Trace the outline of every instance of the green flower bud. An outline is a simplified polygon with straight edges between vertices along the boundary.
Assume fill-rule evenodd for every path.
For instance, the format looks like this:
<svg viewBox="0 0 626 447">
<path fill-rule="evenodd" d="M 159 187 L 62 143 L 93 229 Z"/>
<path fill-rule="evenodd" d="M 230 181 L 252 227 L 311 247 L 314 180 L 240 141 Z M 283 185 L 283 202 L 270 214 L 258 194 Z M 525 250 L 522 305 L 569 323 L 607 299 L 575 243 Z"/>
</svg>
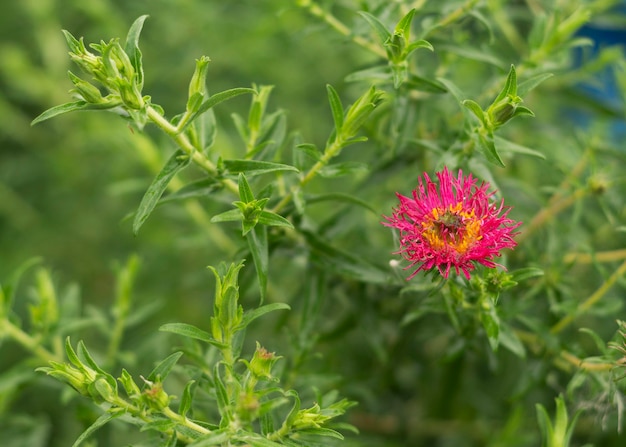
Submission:
<svg viewBox="0 0 626 447">
<path fill-rule="evenodd" d="M 41 371 L 59 380 L 68 384 L 82 395 L 87 396 L 91 395 L 89 387 L 96 379 L 97 375 L 95 371 L 83 365 L 83 369 L 79 369 L 69 364 L 55 362 L 51 361 L 50 363 L 51 367 L 46 367 L 38 368 L 38 371 Z"/>
<path fill-rule="evenodd" d="M 170 397 L 163 389 L 162 383 L 158 381 L 152 382 L 142 378 L 147 385 L 141 394 L 142 399 L 152 410 L 160 411 L 169 405 L 170 401 Z"/>
<path fill-rule="evenodd" d="M 73 83 L 75 87 L 74 91 L 80 95 L 86 102 L 93 103 L 97 104 L 105 102 L 99 89 L 90 83 L 81 79 L 75 75 L 70 71 L 68 71 L 68 74 L 72 83 Z"/>
<path fill-rule="evenodd" d="M 141 110 L 144 106 L 144 102 L 139 91 L 135 87 L 134 83 L 132 83 L 124 79 L 118 79 L 116 83 L 117 88 L 124 105 L 130 109 Z"/>
<path fill-rule="evenodd" d="M 276 356 L 275 353 L 268 351 L 257 342 L 256 345 L 256 349 L 252 359 L 247 365 L 250 372 L 256 379 L 272 379 L 271 370 L 276 361 L 282 357 Z"/>
<path fill-rule="evenodd" d="M 344 139 L 348 139 L 354 136 L 368 117 L 373 111 L 382 101 L 383 92 L 372 86 L 369 90 L 356 101 L 349 109 L 346 114 L 345 120 L 341 130 L 342 138 Z"/>
<path fill-rule="evenodd" d="M 105 377 L 99 376 L 95 381 L 88 386 L 89 395 L 96 403 L 109 402 L 113 401 L 117 396 L 117 389 L 108 382 Z"/>
<path fill-rule="evenodd" d="M 210 60 L 207 56 L 202 56 L 201 58 L 196 60 L 196 67 L 193 75 L 189 85 L 189 92 L 188 97 L 192 98 L 194 94 L 199 93 L 204 96 L 206 92 L 206 78 L 208 66 Z"/>
</svg>

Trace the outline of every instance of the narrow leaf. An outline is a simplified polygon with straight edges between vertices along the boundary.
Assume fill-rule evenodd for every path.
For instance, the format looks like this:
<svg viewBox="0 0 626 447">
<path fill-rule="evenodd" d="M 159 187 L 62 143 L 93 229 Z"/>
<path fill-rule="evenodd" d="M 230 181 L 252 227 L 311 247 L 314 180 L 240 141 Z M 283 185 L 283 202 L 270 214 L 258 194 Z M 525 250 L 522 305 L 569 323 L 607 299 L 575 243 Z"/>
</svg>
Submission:
<svg viewBox="0 0 626 447">
<path fill-rule="evenodd" d="M 224 345 L 212 337 L 211 334 L 192 325 L 184 323 L 168 323 L 159 327 L 159 331 L 174 333 L 178 335 L 203 341 L 220 348 L 224 347 Z"/>
<path fill-rule="evenodd" d="M 190 447 L 204 447 L 219 446 L 223 445 L 232 440 L 232 436 L 230 432 L 225 429 L 221 429 L 217 430 L 213 430 L 210 434 L 202 436 L 201 438 L 196 441 L 186 446 Z"/>
<path fill-rule="evenodd" d="M 124 50 L 129 57 L 137 76 L 137 81 L 139 86 L 143 86 L 143 79 L 142 54 L 138 45 L 139 39 L 144 23 L 148 16 L 149 15 L 143 15 L 138 18 L 135 21 L 131 26 L 127 35 Z"/>
<path fill-rule="evenodd" d="M 294 228 L 291 222 L 285 218 L 275 213 L 267 211 L 261 211 L 258 217 L 258 223 L 269 226 L 278 226 L 285 227 L 293 229 Z"/>
<path fill-rule="evenodd" d="M 345 202 L 355 204 L 364 208 L 370 211 L 375 214 L 378 214 L 378 211 L 373 208 L 370 204 L 362 200 L 350 195 L 342 193 L 330 193 L 328 194 L 323 194 L 317 195 L 307 196 L 307 203 L 312 204 L 317 202 L 330 201 L 334 201 Z"/>
<path fill-rule="evenodd" d="M 179 149 L 171 156 L 162 169 L 157 175 L 143 197 L 134 218 L 133 225 L 133 233 L 136 235 L 143 224 L 154 209 L 163 193 L 174 176 L 189 164 L 191 160 L 183 151 Z"/>
<path fill-rule="evenodd" d="M 477 138 L 476 143 L 477 141 L 478 148 L 488 161 L 497 166 L 501 167 L 505 166 L 501 158 L 496 149 L 493 138 L 492 136 L 480 133 L 476 133 Z"/>
<path fill-rule="evenodd" d="M 387 283 L 389 279 L 387 273 L 383 270 L 369 263 L 362 258 L 352 254 L 337 249 L 321 239 L 318 235 L 308 231 L 304 231 L 303 233 L 311 250 L 314 260 L 321 268 L 334 274 L 344 274 L 363 281 L 367 283 L 376 283 L 380 284 Z"/>
<path fill-rule="evenodd" d="M 212 223 L 222 222 L 235 221 L 242 221 L 244 218 L 240 209 L 232 209 L 225 212 L 219 214 L 212 217 L 210 221 Z"/>
<path fill-rule="evenodd" d="M 230 174 L 243 173 L 248 177 L 279 171 L 285 171 L 300 172 L 297 168 L 289 165 L 271 162 L 255 160 L 236 159 L 234 160 L 223 160 L 224 166 Z"/>
<path fill-rule="evenodd" d="M 80 110 L 101 110 L 115 107 L 119 104 L 110 103 L 96 104 L 92 104 L 82 100 L 67 103 L 53 107 L 45 111 L 34 119 L 30 125 L 34 125 L 59 115 Z"/>
<path fill-rule="evenodd" d="M 554 75 L 551 73 L 543 73 L 534 76 L 519 84 L 518 86 L 518 90 L 517 94 L 522 97 L 535 88 L 540 84 L 546 80 L 552 77 Z"/>
<path fill-rule="evenodd" d="M 426 40 L 419 40 L 414 42 L 413 42 L 408 45 L 405 51 L 407 56 L 411 54 L 414 51 L 418 49 L 423 48 L 427 49 L 434 52 L 434 48 L 431 43 Z"/>
<path fill-rule="evenodd" d="M 495 104 L 502 100 L 508 96 L 517 96 L 517 80 L 516 73 L 514 65 L 511 65 L 505 84 L 505 85 L 496 98 L 493 103 Z"/>
<path fill-rule="evenodd" d="M 284 303 L 273 303 L 264 305 L 256 309 L 249 311 L 245 312 L 240 326 L 242 329 L 246 327 L 254 320 L 270 312 L 277 310 L 291 310 L 290 306 Z"/>
<path fill-rule="evenodd" d="M 329 84 L 326 85 L 328 94 L 328 98 L 334 122 L 336 131 L 339 135 L 343 126 L 344 118 L 344 110 L 339 96 L 335 89 Z"/>
<path fill-rule="evenodd" d="M 368 167 L 366 164 L 357 162 L 342 162 L 328 165 L 319 170 L 319 175 L 323 177 L 330 178 L 338 177 L 346 175 L 358 174 L 368 172 Z"/>
<path fill-rule="evenodd" d="M 92 434 L 100 428 L 105 425 L 112 420 L 123 415 L 123 411 L 118 413 L 107 413 L 103 414 L 77 438 L 72 447 L 77 447 L 84 441 Z"/>
<path fill-rule="evenodd" d="M 359 13 L 372 27 L 378 36 L 381 44 L 384 45 L 387 41 L 392 35 L 390 31 L 388 31 L 385 25 L 376 17 L 364 11 L 360 11 Z"/>
<path fill-rule="evenodd" d="M 182 394 L 178 412 L 181 416 L 186 417 L 187 414 L 191 407 L 192 401 L 192 392 L 191 390 L 196 381 L 192 380 L 187 383 Z"/>
<path fill-rule="evenodd" d="M 543 159 L 546 159 L 545 155 L 540 152 L 535 150 L 518 144 L 500 137 L 494 135 L 494 143 L 498 151 L 516 153 L 528 155 Z"/>
<path fill-rule="evenodd" d="M 482 109 L 479 104 L 472 100 L 468 99 L 467 99 L 462 102 L 462 103 L 465 107 L 469 109 L 481 122 L 485 128 L 487 125 L 484 112 Z"/>
<path fill-rule="evenodd" d="M 149 381 L 153 382 L 159 380 L 163 381 L 169 374 L 172 369 L 178 361 L 183 354 L 183 353 L 179 351 L 173 353 L 163 360 L 152 370 L 147 379 Z"/>
<path fill-rule="evenodd" d="M 238 186 L 239 194 L 241 202 L 245 203 L 249 203 L 254 201 L 254 196 L 249 184 L 244 174 L 240 172 L 238 178 Z"/>
<path fill-rule="evenodd" d="M 248 232 L 245 237 L 246 237 L 250 251 L 252 255 L 259 283 L 260 293 L 260 303 L 262 304 L 265 299 L 267 286 L 268 266 L 268 254 L 267 231 L 267 227 L 263 225 L 257 225 Z"/>
<path fill-rule="evenodd" d="M 408 78 L 405 82 L 405 85 L 412 90 L 421 91 L 432 93 L 437 93 L 439 94 L 448 92 L 448 89 L 441 83 L 437 81 L 410 74 Z"/>
<path fill-rule="evenodd" d="M 234 88 L 217 93 L 209 97 L 198 109 L 192 116 L 188 122 L 186 127 L 201 114 L 205 112 L 216 105 L 222 102 L 237 96 L 247 93 L 256 94 L 256 92 L 254 89 L 246 88 Z"/>
</svg>

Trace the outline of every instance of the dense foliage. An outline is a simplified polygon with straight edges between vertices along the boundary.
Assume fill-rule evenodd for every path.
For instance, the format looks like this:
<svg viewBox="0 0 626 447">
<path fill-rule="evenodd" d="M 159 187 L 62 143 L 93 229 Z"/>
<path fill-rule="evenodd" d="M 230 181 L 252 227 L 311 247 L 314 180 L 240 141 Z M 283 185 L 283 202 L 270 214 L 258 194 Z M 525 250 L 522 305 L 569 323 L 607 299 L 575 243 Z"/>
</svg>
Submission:
<svg viewBox="0 0 626 447">
<path fill-rule="evenodd" d="M 269 0 L 161 2 L 49 1 L 3 4 L 0 19 L 0 139 L 0 432 L 3 446 L 324 446 L 623 446 L 626 329 L 623 299 L 626 262 L 624 163 L 626 63 L 622 48 L 593 39 L 626 30 L 626 15 L 615 0 L 523 0 L 359 1 Z"/>
</svg>

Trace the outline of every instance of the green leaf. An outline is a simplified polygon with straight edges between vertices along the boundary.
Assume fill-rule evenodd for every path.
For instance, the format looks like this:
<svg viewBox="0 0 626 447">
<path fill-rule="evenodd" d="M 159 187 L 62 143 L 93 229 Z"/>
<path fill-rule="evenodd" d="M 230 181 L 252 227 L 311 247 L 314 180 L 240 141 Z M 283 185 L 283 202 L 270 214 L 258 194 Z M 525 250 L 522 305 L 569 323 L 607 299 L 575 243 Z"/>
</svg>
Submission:
<svg viewBox="0 0 626 447">
<path fill-rule="evenodd" d="M 439 53 L 445 52 L 447 51 L 468 59 L 489 64 L 504 70 L 507 64 L 485 48 L 477 48 L 476 46 L 466 45 L 460 45 L 438 44 L 437 49 Z"/>
<path fill-rule="evenodd" d="M 211 433 L 207 435 L 202 436 L 201 438 L 190 444 L 187 444 L 187 447 L 204 447 L 219 446 L 223 445 L 232 440 L 232 435 L 228 429 L 218 429 L 220 430 L 215 430 Z"/>
<path fill-rule="evenodd" d="M 246 327 L 254 320 L 270 312 L 278 310 L 291 310 L 290 306 L 284 303 L 273 303 L 265 305 L 258 308 L 244 313 L 242 321 L 240 324 L 241 329 Z"/>
<path fill-rule="evenodd" d="M 517 356 L 521 358 L 526 358 L 526 351 L 525 346 L 508 324 L 500 323 L 499 343 Z"/>
<path fill-rule="evenodd" d="M 265 299 L 267 287 L 268 265 L 268 254 L 267 231 L 267 227 L 263 225 L 258 225 L 250 229 L 245 236 L 252 256 L 259 283 L 260 295 L 260 303 L 262 304 Z"/>
<path fill-rule="evenodd" d="M 252 94 L 256 94 L 256 91 L 254 89 L 246 88 L 234 88 L 217 93 L 211 96 L 201 104 L 197 111 L 195 112 L 187 123 L 184 128 L 185 128 L 198 117 L 198 116 L 220 103 L 237 96 L 248 93 Z"/>
<path fill-rule="evenodd" d="M 408 78 L 405 82 L 405 85 L 412 90 L 421 91 L 432 93 L 447 93 L 448 89 L 441 83 L 437 81 L 410 74 Z"/>
<path fill-rule="evenodd" d="M 182 352 L 178 351 L 173 353 L 163 360 L 152 370 L 147 379 L 149 381 L 154 382 L 158 380 L 164 381 L 169 374 L 175 365 L 183 354 Z"/>
<path fill-rule="evenodd" d="M 344 110 L 339 96 L 335 89 L 329 84 L 326 85 L 328 96 L 328 98 L 334 122 L 336 131 L 339 135 L 343 126 L 344 118 Z"/>
<path fill-rule="evenodd" d="M 158 419 L 154 419 L 148 422 L 141 426 L 140 432 L 152 430 L 164 433 L 174 428 L 177 423 L 167 418 L 160 418 Z"/>
<path fill-rule="evenodd" d="M 73 102 L 67 103 L 53 107 L 45 111 L 37 117 L 30 124 L 34 125 L 59 115 L 80 110 L 102 110 L 117 107 L 119 103 L 104 103 L 94 104 L 81 100 Z"/>
<path fill-rule="evenodd" d="M 334 201 L 345 202 L 355 204 L 364 208 L 378 215 L 378 211 L 371 207 L 369 203 L 350 195 L 343 193 L 330 193 L 326 194 L 314 195 L 307 196 L 306 200 L 308 204 L 313 204 L 317 202 L 330 201 Z"/>
<path fill-rule="evenodd" d="M 157 175 L 143 197 L 134 218 L 133 225 L 133 233 L 136 235 L 141 227 L 154 209 L 163 193 L 174 176 L 189 164 L 192 159 L 179 149 L 171 156 L 162 169 Z"/>
<path fill-rule="evenodd" d="M 220 370 L 220 363 L 217 363 L 213 369 L 213 374 L 216 398 L 219 412 L 222 418 L 220 426 L 226 426 L 232 419 L 230 407 L 230 403 L 228 393 L 225 385 L 221 377 Z"/>
<path fill-rule="evenodd" d="M 0 283 L 0 318 L 7 318 L 15 299 L 15 294 L 22 277 L 25 273 L 28 270 L 32 267 L 41 263 L 42 258 L 38 257 L 33 257 L 22 263 L 12 274 L 8 282 L 2 285 Z"/>
<path fill-rule="evenodd" d="M 293 229 L 294 228 L 291 222 L 285 218 L 275 213 L 268 211 L 261 211 L 258 217 L 258 223 L 268 226 L 276 226 L 285 227 Z"/>
<path fill-rule="evenodd" d="M 479 132 L 474 135 L 476 135 L 476 141 L 478 148 L 483 154 L 489 162 L 497 166 L 501 167 L 505 166 L 501 158 L 496 149 L 492 135 L 487 135 Z"/>
<path fill-rule="evenodd" d="M 511 278 L 514 282 L 520 282 L 530 278 L 536 277 L 544 275 L 544 271 L 538 268 L 532 267 L 523 268 L 514 270 L 515 271 L 510 272 Z"/>
<path fill-rule="evenodd" d="M 127 35 L 124 50 L 128 56 L 135 71 L 137 76 L 137 82 L 139 86 L 143 85 L 144 74 L 142 64 L 142 55 L 138 45 L 139 39 L 143 26 L 145 20 L 147 19 L 148 15 L 143 15 L 138 18 L 135 21 L 131 26 Z"/>
<path fill-rule="evenodd" d="M 106 377 L 107 381 L 112 382 L 113 386 L 115 386 L 115 379 L 109 374 L 101 368 L 99 366 L 92 357 L 88 351 L 83 341 L 82 340 L 77 343 L 77 350 L 78 356 L 84 358 L 89 367 Z"/>
<path fill-rule="evenodd" d="M 487 127 L 486 117 L 484 112 L 478 103 L 470 99 L 465 99 L 467 100 L 462 101 L 462 105 L 469 109 L 480 121 L 484 127 Z"/>
<path fill-rule="evenodd" d="M 534 112 L 527 107 L 518 105 L 515 109 L 512 117 L 521 116 L 529 116 L 533 117 L 535 116 Z"/>
<path fill-rule="evenodd" d="M 497 315 L 495 307 L 496 306 L 490 305 L 489 309 L 483 311 L 480 315 L 481 321 L 489 340 L 491 346 L 494 351 L 497 349 L 499 341 L 500 327 L 500 321 Z"/>
<path fill-rule="evenodd" d="M 448 92 L 450 92 L 461 106 L 466 96 L 456 85 L 454 82 L 445 78 L 437 78 L 437 81 L 444 85 Z M 464 107 L 463 110 L 467 110 Z"/>
<path fill-rule="evenodd" d="M 223 344 L 216 340 L 207 332 L 189 324 L 183 323 L 168 323 L 159 327 L 159 331 L 168 332 L 186 337 L 203 341 L 219 348 L 224 348 Z"/>
<path fill-rule="evenodd" d="M 362 281 L 368 283 L 386 284 L 389 280 L 387 272 L 369 263 L 362 258 L 333 247 L 321 239 L 317 234 L 306 231 L 302 231 L 305 237 L 313 255 L 313 260 L 323 269 L 335 274 L 344 274 Z"/>
<path fill-rule="evenodd" d="M 297 168 L 289 165 L 271 162 L 255 160 L 237 159 L 233 160 L 223 160 L 224 166 L 228 171 L 230 173 L 244 173 L 248 177 L 279 171 L 285 171 L 300 172 Z"/>
<path fill-rule="evenodd" d="M 526 80 L 518 85 L 517 94 L 522 97 L 535 88 L 540 84 L 549 78 L 553 77 L 553 73 L 543 73 L 534 76 Z"/>
<path fill-rule="evenodd" d="M 112 420 L 123 415 L 123 411 L 118 413 L 107 413 L 103 414 L 78 437 L 72 446 L 73 447 L 77 447 L 84 441 L 93 433 L 106 424 Z"/>
<path fill-rule="evenodd" d="M 191 379 L 186 385 L 181 397 L 181 401 L 180 402 L 178 412 L 181 416 L 186 417 L 187 414 L 191 407 L 192 401 L 192 387 L 195 383 L 195 381 Z"/>
<path fill-rule="evenodd" d="M 205 197 L 223 188 L 222 184 L 214 178 L 204 178 L 187 184 L 175 192 L 164 197 L 158 202 L 158 206 L 165 204 L 165 203 L 193 198 Z"/>
<path fill-rule="evenodd" d="M 323 177 L 329 178 L 333 178 L 342 176 L 346 175 L 359 174 L 363 173 L 368 172 L 368 168 L 367 164 L 356 162 L 343 162 L 339 163 L 336 163 L 325 166 L 319 170 L 319 175 Z"/>
<path fill-rule="evenodd" d="M 242 221 L 244 218 L 240 209 L 232 209 L 214 216 L 211 218 L 210 222 L 213 223 L 233 221 Z"/>
<path fill-rule="evenodd" d="M 416 11 L 413 7 L 409 12 L 402 17 L 402 18 L 397 24 L 394 30 L 394 34 L 400 34 L 404 39 L 408 41 L 410 37 L 410 30 L 412 21 Z"/>
<path fill-rule="evenodd" d="M 423 48 L 425 48 L 431 51 L 434 51 L 434 48 L 431 43 L 426 40 L 419 40 L 409 44 L 406 49 L 406 55 L 407 57 L 413 52 L 418 49 Z"/>
<path fill-rule="evenodd" d="M 385 25 L 376 17 L 368 13 L 363 11 L 359 11 L 359 13 L 371 26 L 374 30 L 378 36 L 380 43 L 383 45 L 390 39 L 392 35 L 390 31 L 388 31 Z"/>
<path fill-rule="evenodd" d="M 243 442 L 247 445 L 254 447 L 283 447 L 288 444 L 275 442 L 268 439 L 260 435 L 253 433 L 237 434 L 233 439 Z M 297 443 L 296 445 L 300 446 L 300 445 L 304 446 L 304 444 Z"/>
<path fill-rule="evenodd" d="M 517 80 L 516 73 L 514 65 L 511 65 L 505 84 L 503 88 L 493 102 L 495 104 L 506 98 L 508 96 L 514 97 L 517 96 Z"/>
<path fill-rule="evenodd" d="M 309 428 L 301 430 L 298 430 L 298 433 L 302 435 L 311 435 L 318 436 L 329 437 L 341 440 L 344 440 L 344 436 L 340 433 L 335 430 L 327 428 L 319 427 L 321 428 Z"/>
<path fill-rule="evenodd" d="M 518 144 L 500 137 L 494 135 L 494 142 L 495 146 L 499 152 L 509 152 L 516 153 L 533 156 L 542 159 L 546 159 L 545 155 L 540 152 Z"/>
<path fill-rule="evenodd" d="M 241 202 L 246 203 L 252 203 L 255 199 L 252 191 L 244 173 L 240 172 L 238 178 L 238 186 L 239 194 Z"/>
</svg>

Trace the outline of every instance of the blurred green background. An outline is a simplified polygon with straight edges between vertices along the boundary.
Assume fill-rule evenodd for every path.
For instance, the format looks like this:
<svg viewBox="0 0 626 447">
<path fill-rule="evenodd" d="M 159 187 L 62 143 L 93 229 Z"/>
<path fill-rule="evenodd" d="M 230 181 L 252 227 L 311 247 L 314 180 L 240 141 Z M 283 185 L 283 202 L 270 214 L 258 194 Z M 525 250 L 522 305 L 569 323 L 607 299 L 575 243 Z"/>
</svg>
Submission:
<svg viewBox="0 0 626 447">
<path fill-rule="evenodd" d="M 199 230 L 180 204 L 160 206 L 134 238 L 128 215 L 134 211 L 154 173 L 138 148 L 146 144 L 165 157 L 172 151 L 171 143 L 148 126 L 145 137 L 133 132 L 118 116 L 88 112 L 69 114 L 30 128 L 30 121 L 45 109 L 69 100 L 67 70 L 78 71 L 70 62 L 61 28 L 90 42 L 124 36 L 132 22 L 141 14 L 149 14 L 140 41 L 146 75 L 144 91 L 171 116 L 183 111 L 194 60 L 205 54 L 211 58 L 207 83 L 210 92 L 254 84 L 275 84 L 269 108 L 286 109 L 290 130 L 298 128 L 305 141 L 323 145 L 332 126 L 324 85 L 333 84 L 343 97 L 353 100 L 363 90 L 344 81 L 347 75 L 376 61 L 375 57 L 330 30 L 287 0 L 201 1 L 28 0 L 0 5 L 0 279 L 7 278 L 22 262 L 39 255 L 63 290 L 71 283 L 79 284 L 88 315 L 93 307 L 108 309 L 114 292 L 114 265 L 139 252 L 142 264 L 135 289 L 137 305 L 159 302 L 163 305 L 151 320 L 127 332 L 123 347 L 139 375 L 171 351 L 154 332 L 160 323 L 176 320 L 204 326 L 212 292 L 212 278 L 205 265 L 232 260 L 239 246 L 232 243 L 235 226 Z M 398 435 L 397 446 L 416 429 L 426 444 L 457 447 L 455 436 L 471 436 L 475 417 L 509 423 L 513 434 L 523 426 L 534 426 L 532 403 L 522 409 L 504 398 L 490 399 L 489 394 L 504 396 L 515 386 L 526 402 L 550 403 L 559 386 L 547 393 L 527 391 L 548 376 L 540 359 L 530 359 L 524 368 L 531 371 L 523 384 L 516 381 L 522 360 L 502 351 L 487 360 L 469 347 L 465 359 L 445 357 L 450 334 L 437 332 L 449 324 L 439 317 L 421 323 L 419 335 L 403 338 L 397 323 L 415 296 L 384 300 L 393 293 L 361 282 L 338 283 L 325 311 L 330 316 L 324 363 L 327 372 L 353 380 L 329 379 L 362 403 L 355 421 L 384 435 L 369 438 L 370 445 L 393 445 L 383 437 L 388 431 Z M 549 161 L 520 157 L 495 176 L 515 219 L 528 220 L 589 146 L 597 149 L 592 168 L 613 179 L 620 178 L 625 154 L 613 151 L 615 143 L 604 137 L 615 114 L 571 92 L 577 79 L 562 77 L 524 99 L 539 117 L 505 128 L 505 137 L 545 153 Z M 553 300 L 572 291 L 583 297 L 592 292 L 605 274 L 587 266 L 572 270 L 561 262 L 563 252 L 588 248 L 615 249 L 626 243 L 623 233 L 614 231 L 624 221 L 623 182 L 597 203 L 574 210 L 576 226 L 564 221 L 511 256 L 513 266 L 537 265 L 547 270 L 545 289 Z M 432 169 L 432 158 L 415 142 L 360 189 L 359 196 L 388 214 L 396 189 L 407 194 L 422 169 Z M 386 265 L 393 249 L 390 233 L 378 225 L 377 217 L 356 210 L 331 229 L 339 244 L 378 265 Z M 498 68 L 448 52 L 424 55 L 425 69 L 432 76 L 437 65 L 456 68 L 457 72 L 436 73 L 454 78 L 462 88 L 477 94 L 493 78 L 502 79 L 513 58 L 506 44 L 496 41 L 497 53 L 505 62 Z M 243 153 L 229 114 L 246 114 L 249 99 L 242 96 L 215 108 L 219 127 L 216 146 L 224 154 Z M 411 118 L 428 123 L 417 132 L 434 139 L 448 123 L 437 118 L 446 107 L 458 113 L 458 105 L 449 95 L 428 97 Z M 34 415 L 46 413 L 54 404 L 59 387 L 40 377 L 40 388 L 26 389 L 12 405 Z M 276 258 L 273 297 L 279 289 L 289 296 L 299 289 L 301 267 L 289 254 Z M 55 434 L 53 446 L 71 445 L 82 421 L 53 414 L 44 424 Z M 591 130 L 576 132 L 564 116 L 564 107 L 580 107 L 595 114 Z M 9 369 L 22 358 L 18 347 L 0 346 L 0 371 Z M 430 422 L 419 428 L 409 426 L 424 411 L 431 417 L 458 417 L 458 425 L 448 426 Z M 488 33 L 473 22 L 461 34 L 433 36 L 441 43 Z M 335 12 L 352 24 L 359 1 L 338 1 Z M 279 323 L 270 318 L 257 333 L 285 335 Z M 607 446 L 621 445 L 612 431 L 596 437 Z M 224 210 L 224 205 L 207 200 L 200 202 L 208 212 Z M 365 218 L 372 232 L 349 234 Z M 98 344 L 99 331 L 82 331 L 88 343 Z M 398 429 L 392 416 L 398 407 L 406 411 L 398 418 L 408 426 Z M 350 350 L 351 359 L 333 345 L 339 339 Z M 376 152 L 368 145 L 358 156 L 376 158 Z M 519 312 L 547 311 L 528 308 L 530 300 L 519 303 Z M 437 433 L 454 432 L 447 440 L 434 444 Z M 499 435 L 503 440 L 516 438 L 503 428 Z M 17 303 L 17 312 L 26 313 L 27 301 Z M 496 379 L 491 368 L 497 362 L 501 369 Z M 22 297 L 28 297 L 28 280 L 24 282 Z M 605 309 L 604 317 L 623 310 Z M 315 212 L 331 214 L 330 205 Z M 598 327 L 610 335 L 615 327 Z M 348 316 L 336 325 L 335 315 Z M 513 11 L 525 2 L 513 1 Z M 85 406 L 74 414 L 89 414 Z M 416 376 L 425 387 L 415 387 Z M 529 445 L 520 437 L 517 446 Z"/>
</svg>

